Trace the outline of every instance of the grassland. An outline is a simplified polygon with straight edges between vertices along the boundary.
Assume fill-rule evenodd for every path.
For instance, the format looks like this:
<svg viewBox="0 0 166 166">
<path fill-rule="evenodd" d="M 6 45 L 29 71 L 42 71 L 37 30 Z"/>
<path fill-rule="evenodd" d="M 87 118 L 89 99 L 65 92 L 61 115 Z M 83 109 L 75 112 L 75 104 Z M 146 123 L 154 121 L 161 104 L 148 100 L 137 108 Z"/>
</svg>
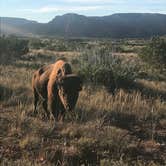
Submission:
<svg viewBox="0 0 166 166">
<path fill-rule="evenodd" d="M 58 57 L 64 57 L 70 62 L 79 58 L 81 52 L 77 50 L 73 51 L 52 51 L 44 49 L 32 49 L 23 58 L 7 65 L 0 65 L 0 93 L 1 91 L 0 101 L 0 162 L 2 166 L 11 165 L 26 165 L 24 166 L 34 165 L 38 166 L 43 165 L 99 165 L 104 166 L 111 165 L 115 166 L 142 165 L 166 165 L 166 104 L 165 100 L 166 92 L 166 84 L 165 80 L 151 79 L 141 79 L 137 80 L 137 88 L 130 90 L 118 88 L 114 96 L 103 86 L 95 86 L 85 83 L 76 106 L 74 115 L 67 113 L 64 123 L 54 123 L 53 119 L 46 119 L 42 107 L 39 105 L 37 118 L 33 116 L 33 100 L 31 88 L 31 78 L 34 71 L 39 67 L 45 64 L 53 63 Z M 129 58 L 137 58 L 137 53 L 120 53 L 116 56 L 123 56 L 124 59 Z M 73 64 L 73 68 L 79 68 L 78 64 Z M 154 73 L 148 68 L 149 76 Z M 126 49 L 132 49 L 130 44 Z M 92 41 L 93 44 L 97 42 Z"/>
</svg>

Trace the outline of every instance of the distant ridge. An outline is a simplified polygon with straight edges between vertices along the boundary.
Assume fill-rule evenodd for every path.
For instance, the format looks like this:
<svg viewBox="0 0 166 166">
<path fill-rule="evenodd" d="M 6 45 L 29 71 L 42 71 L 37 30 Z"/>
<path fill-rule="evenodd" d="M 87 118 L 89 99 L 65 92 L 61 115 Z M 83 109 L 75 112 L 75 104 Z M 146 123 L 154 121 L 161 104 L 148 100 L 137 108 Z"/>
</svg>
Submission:
<svg viewBox="0 0 166 166">
<path fill-rule="evenodd" d="M 37 35 L 67 37 L 100 37 L 105 38 L 109 37 L 114 38 L 145 38 L 157 35 L 166 35 L 166 15 L 164 14 L 137 13 L 122 13 L 99 17 L 96 16 L 90 17 L 73 13 L 69 13 L 61 16 L 57 16 L 48 23 L 38 23 L 38 22 L 20 18 L 4 17 L 0 17 L 0 31 L 1 35 L 4 34 L 11 34 L 23 36 L 30 36 Z"/>
</svg>

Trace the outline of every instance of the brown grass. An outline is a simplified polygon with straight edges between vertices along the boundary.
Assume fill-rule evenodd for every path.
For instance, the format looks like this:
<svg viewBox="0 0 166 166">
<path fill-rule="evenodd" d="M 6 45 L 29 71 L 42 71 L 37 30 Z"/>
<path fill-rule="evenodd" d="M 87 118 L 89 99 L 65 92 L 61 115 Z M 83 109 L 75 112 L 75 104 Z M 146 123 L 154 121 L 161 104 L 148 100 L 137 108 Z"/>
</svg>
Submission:
<svg viewBox="0 0 166 166">
<path fill-rule="evenodd" d="M 166 122 L 166 105 L 165 100 L 161 100 L 159 96 L 150 98 L 138 91 L 127 92 L 123 90 L 118 90 L 114 97 L 103 87 L 98 87 L 84 86 L 79 98 L 74 115 L 68 113 L 63 124 L 56 123 L 55 126 L 53 120 L 44 120 L 43 118 L 45 115 L 42 107 L 39 107 L 39 113 L 37 117 L 33 117 L 32 106 L 31 78 L 36 64 L 40 65 L 44 63 L 50 63 L 57 53 L 50 55 L 47 61 L 39 58 L 34 61 L 29 59 L 17 61 L 15 65 L 0 66 L 0 88 L 1 92 L 0 105 L 0 161 L 1 165 L 77 165 L 85 164 L 96 165 L 150 165 L 165 165 L 165 152 L 166 130 L 165 126 Z M 166 92 L 165 82 L 156 82 L 142 81 L 146 88 L 149 85 L 152 90 Z M 67 58 L 72 59 L 72 54 L 64 53 Z"/>
</svg>

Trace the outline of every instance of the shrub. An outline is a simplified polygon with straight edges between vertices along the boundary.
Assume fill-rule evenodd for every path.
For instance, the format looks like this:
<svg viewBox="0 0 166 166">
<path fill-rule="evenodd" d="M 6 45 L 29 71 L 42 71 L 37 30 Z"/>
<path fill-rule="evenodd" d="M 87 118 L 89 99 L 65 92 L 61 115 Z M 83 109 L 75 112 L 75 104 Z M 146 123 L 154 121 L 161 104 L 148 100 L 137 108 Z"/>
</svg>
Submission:
<svg viewBox="0 0 166 166">
<path fill-rule="evenodd" d="M 148 43 L 146 47 L 143 48 L 141 53 L 140 56 L 140 57 L 148 63 L 156 68 L 159 68 L 162 72 L 162 70 L 166 69 L 166 39 L 158 37 L 154 37 L 154 39 L 153 37 L 149 43 Z"/>
<path fill-rule="evenodd" d="M 124 60 L 121 58 L 112 54 L 109 49 L 102 48 L 98 49 L 97 49 L 86 52 L 82 54 L 80 62 L 81 68 L 79 72 L 80 74 L 86 81 L 95 85 L 103 85 L 110 89 L 112 92 L 117 88 L 127 88 L 132 86 L 132 84 L 137 77 L 139 73 L 140 67 L 140 65 L 134 61 L 126 60 Z"/>
<path fill-rule="evenodd" d="M 37 49 L 39 49 L 45 46 L 46 44 L 41 41 L 40 39 L 31 39 L 29 43 L 30 48 Z"/>
<path fill-rule="evenodd" d="M 28 45 L 28 41 L 27 40 L 19 39 L 15 37 L 0 37 L 0 63 L 8 63 L 16 59 L 21 58 L 21 56 L 29 51 Z"/>
</svg>

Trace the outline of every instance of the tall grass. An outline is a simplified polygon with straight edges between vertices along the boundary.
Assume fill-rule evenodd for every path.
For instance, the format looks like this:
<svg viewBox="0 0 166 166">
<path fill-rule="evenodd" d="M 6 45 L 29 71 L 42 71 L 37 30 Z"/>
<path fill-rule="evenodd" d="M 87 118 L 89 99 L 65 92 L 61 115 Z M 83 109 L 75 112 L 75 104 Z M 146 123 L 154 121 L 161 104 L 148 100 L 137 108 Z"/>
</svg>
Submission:
<svg viewBox="0 0 166 166">
<path fill-rule="evenodd" d="M 159 95 L 151 97 L 139 91 L 138 89 L 128 90 L 119 88 L 114 95 L 108 91 L 104 85 L 100 84 L 85 83 L 83 89 L 80 94 L 75 110 L 74 114 L 66 113 L 64 124 L 54 123 L 52 119 L 48 120 L 44 118 L 45 114 L 41 106 L 39 104 L 37 117 L 33 117 L 32 104 L 33 98 L 31 88 L 31 78 L 37 63 L 40 67 L 43 63 L 47 64 L 58 57 L 54 54 L 49 56 L 44 54 L 40 57 L 37 53 L 33 55 L 28 53 L 27 58 L 19 60 L 12 64 L 0 66 L 0 90 L 1 94 L 0 103 L 0 161 L 1 165 L 79 165 L 138 165 L 163 165 L 166 163 L 165 158 L 165 144 L 166 106 L 165 100 L 161 99 Z M 149 86 L 153 90 L 165 92 L 165 82 L 152 83 L 147 80 L 140 80 L 145 89 Z M 66 54 L 65 57 L 76 62 L 72 65 L 77 72 L 81 57 L 76 61 L 76 56 Z M 88 55 L 90 58 L 90 51 Z M 33 57 L 35 61 L 31 60 Z"/>
</svg>

